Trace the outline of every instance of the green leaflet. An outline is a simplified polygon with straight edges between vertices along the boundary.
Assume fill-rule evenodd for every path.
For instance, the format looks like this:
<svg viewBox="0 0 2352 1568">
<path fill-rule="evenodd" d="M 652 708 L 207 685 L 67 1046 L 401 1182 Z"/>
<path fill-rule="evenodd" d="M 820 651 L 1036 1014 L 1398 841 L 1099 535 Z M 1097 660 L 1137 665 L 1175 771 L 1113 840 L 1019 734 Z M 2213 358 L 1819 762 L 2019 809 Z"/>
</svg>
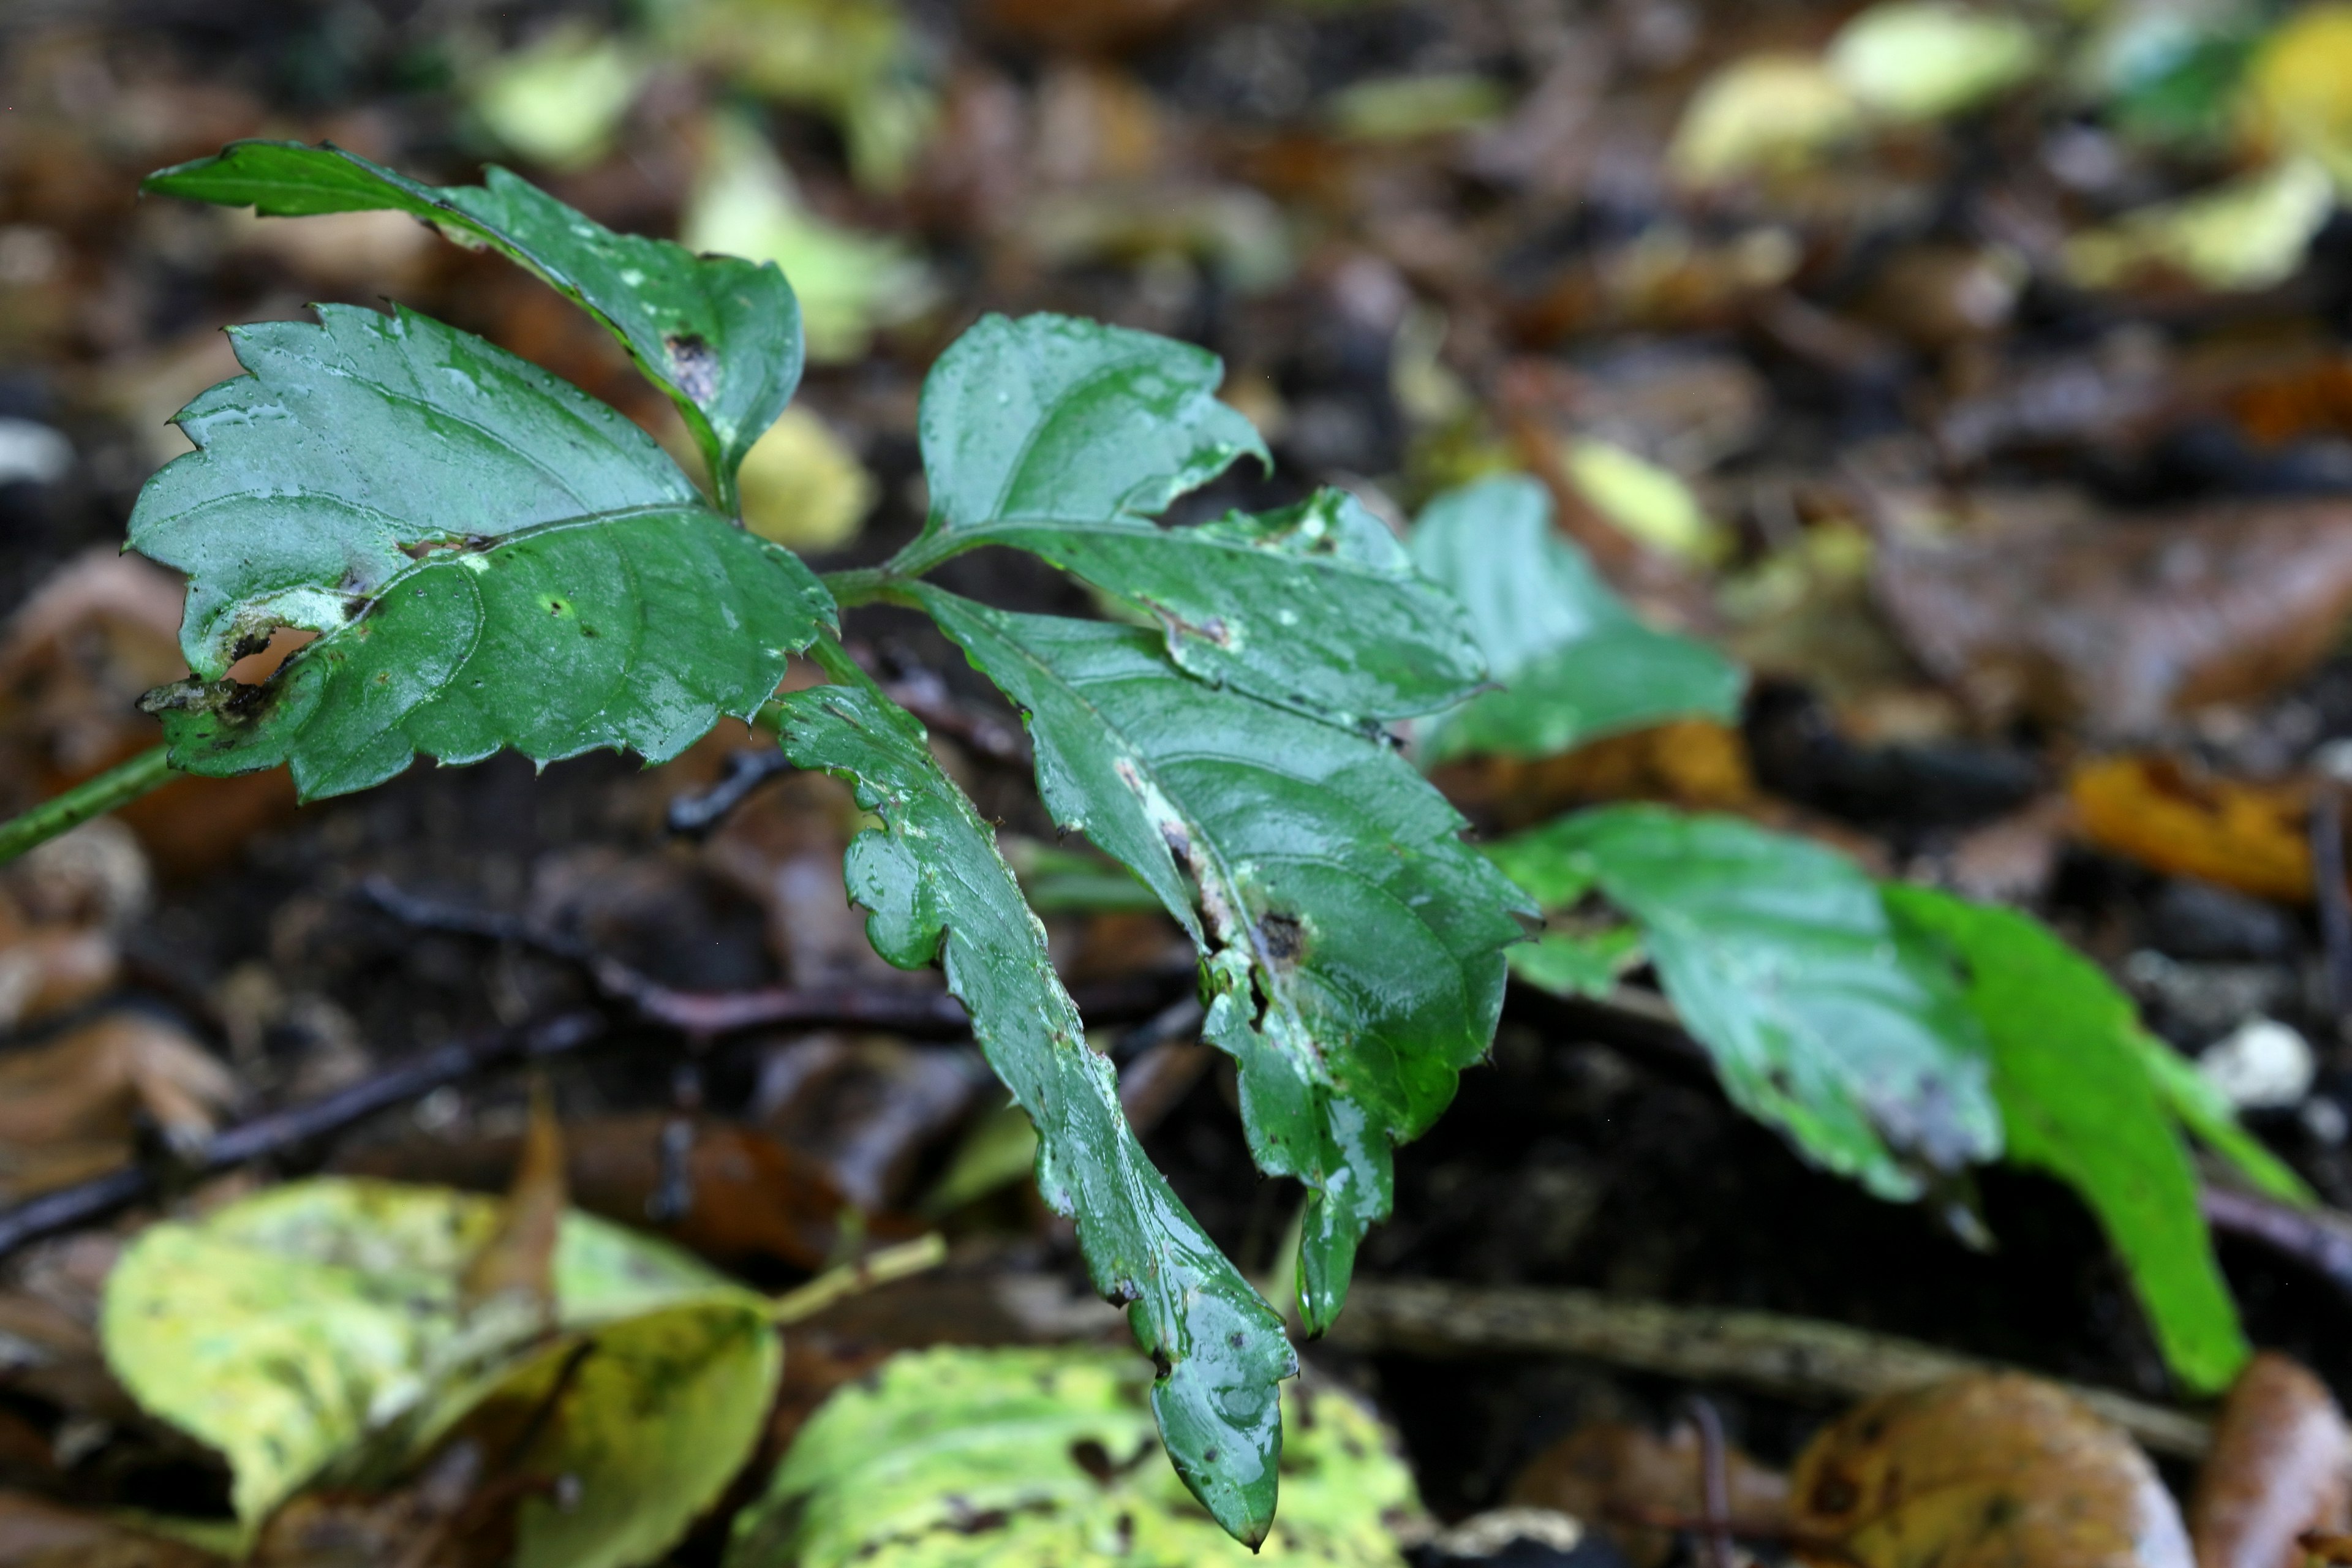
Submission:
<svg viewBox="0 0 2352 1568">
<path fill-rule="evenodd" d="M 1223 372 L 1216 355 L 1164 337 L 1041 313 L 1019 319 L 986 315 L 943 353 L 926 380 L 918 428 L 930 497 L 929 525 L 908 553 L 923 552 L 929 538 L 999 520 L 1101 521 L 1153 516 L 1177 497 L 1215 478 L 1244 455 L 1270 461 L 1262 439 L 1244 417 L 1213 395 Z"/>
<path fill-rule="evenodd" d="M 497 1200 L 433 1188 L 331 1178 L 288 1184 L 217 1210 L 200 1222 L 156 1224 L 133 1239 L 107 1281 L 101 1325 L 109 1364 L 142 1406 L 226 1454 L 234 1470 L 236 1514 L 248 1527 L 321 1475 L 400 1466 L 548 1352 L 530 1349 L 542 1328 L 529 1312 L 462 1307 L 459 1278 L 498 1225 Z M 668 1476 L 671 1491 L 698 1487 L 706 1503 L 746 1457 L 759 1431 L 776 1366 L 762 1301 L 665 1244 L 578 1214 L 564 1215 L 554 1260 L 559 1346 L 614 1332 L 664 1334 L 633 1326 L 681 1311 L 715 1313 L 732 1323 L 748 1313 L 772 1348 L 748 1366 L 730 1356 L 729 1382 L 742 1390 L 731 1424 L 706 1425 L 697 1477 Z M 677 1497 L 634 1529 L 677 1535 L 701 1504 Z M 524 1561 L 553 1566 L 621 1563 L 609 1553 L 551 1557 L 532 1552 L 527 1523 Z M 677 1462 L 643 1455 L 640 1465 Z"/>
<path fill-rule="evenodd" d="M 1028 717 L 1042 796 L 1059 826 L 1078 829 L 1139 875 L 1201 946 L 1213 997 L 1203 1036 L 1236 1058 L 1252 1152 L 1264 1170 L 1296 1176 L 1310 1187 L 1300 1252 L 1300 1316 L 1311 1333 L 1327 1329 L 1342 1304 L 1356 1245 L 1391 1204 L 1392 1146 L 1422 1133 L 1452 1099 L 1458 1073 L 1487 1049 L 1498 1015 L 1505 971 L 1501 950 L 1519 937 L 1517 892 L 1458 837 L 1465 822 L 1395 752 L 1375 741 L 1191 679 L 1168 663 L 1150 634 L 1102 623 L 1004 614 L 924 585 L 912 595 Z"/>
<path fill-rule="evenodd" d="M 619 340 L 646 375 L 671 397 L 696 437 L 723 508 L 733 510 L 734 473 L 751 447 L 782 412 L 798 384 L 803 366 L 802 322 L 791 289 L 776 267 L 724 257 L 698 257 L 672 242 L 615 234 L 503 169 L 492 167 L 484 186 L 431 187 L 331 145 L 243 140 L 215 155 L 156 172 L 142 190 L 289 216 L 364 210 L 409 212 L 463 245 L 489 247 L 521 265 L 588 310 Z"/>
<path fill-rule="evenodd" d="M 979 524 L 966 538 L 1019 547 L 1150 612 L 1165 628 L 1170 658 L 1192 675 L 1347 724 L 1427 713 L 1458 701 L 1484 682 L 1486 668 L 1458 603 L 1422 574 L 1387 528 L 1344 491 L 1324 489 L 1303 504 L 1264 514 L 1232 513 L 1218 521 L 1171 529 L 1135 520 Z"/>
<path fill-rule="evenodd" d="M 448 762 L 474 761 L 510 745 L 543 762 L 597 747 L 629 747 L 657 762 L 682 751 L 724 714 L 749 715 L 773 689 L 787 659 L 833 617 L 831 598 L 794 556 L 729 525 L 645 434 L 611 409 L 481 340 L 415 314 L 323 305 L 319 325 L 268 323 L 233 330 L 245 375 L 211 387 L 178 416 L 198 450 L 172 462 L 143 489 L 130 523 L 131 545 L 191 579 L 182 647 L 197 679 L 152 694 L 179 769 L 236 773 L 289 762 L 305 798 L 363 788 L 394 775 L 420 750 Z M 226 666 L 280 625 L 323 633 L 258 689 L 225 682 Z"/>
<path fill-rule="evenodd" d="M 1349 725 L 1432 711 L 1461 700 L 1483 681 L 1486 667 L 1456 603 L 1422 575 L 1385 527 L 1346 493 L 1328 489 L 1295 507 L 1187 527 L 1161 528 L 1149 518 L 1248 455 L 1268 461 L 1262 441 L 1244 417 L 1213 395 L 1223 372 L 1215 355 L 1162 337 L 1059 316 L 986 317 L 943 354 L 926 381 L 919 433 L 932 500 L 928 530 L 888 570 L 915 577 L 958 552 L 990 543 L 1022 548 L 1152 614 L 1165 628 L 1170 656 L 1190 674 Z"/>
<path fill-rule="evenodd" d="M 2096 968 L 2031 917 L 1920 888 L 1891 883 L 1883 892 L 1897 921 L 1948 948 L 1969 976 L 1967 995 L 1990 1045 L 1993 1092 L 2000 1105 L 2011 1160 L 2053 1173 L 2076 1189 L 2093 1209 L 2128 1270 L 2169 1366 L 2194 1393 L 2215 1394 L 2227 1387 L 2250 1353 L 2199 1209 L 2196 1180 L 2171 1110 L 2140 1053 L 2142 1032 L 2132 1005 Z"/>
<path fill-rule="evenodd" d="M 1038 1130 L 1037 1187 L 1057 1212 L 1074 1215 L 1096 1289 L 1128 1307 L 1134 1335 L 1162 1366 L 1151 1405 L 1176 1471 L 1227 1531 L 1255 1545 L 1273 1521 L 1282 1437 L 1276 1384 L 1297 1368 L 1280 1321 L 1201 1230 L 1144 1154 L 1123 1117 L 1109 1062 L 1087 1047 L 1080 1018 L 1050 966 L 1042 926 L 1027 908 L 987 826 L 929 754 L 920 725 L 865 685 L 840 685 L 791 693 L 780 700 L 782 749 L 796 765 L 843 774 L 884 826 L 858 836 L 847 853 L 844 876 L 853 900 L 870 911 L 866 930 L 876 951 L 902 968 L 940 963 L 987 1059 Z M 820 644 L 817 655 L 837 679 L 861 679 L 833 645 Z"/>
<path fill-rule="evenodd" d="M 764 1496 L 740 1514 L 725 1568 L 1197 1568 L 1204 1564 L 1309 1562 L 1342 1568 L 1402 1568 L 1392 1529 L 1420 1516 L 1420 1504 L 1392 1435 L 1346 1394 L 1296 1385 L 1286 1390 L 1284 1509 L 1259 1556 L 1223 1536 L 1159 1462 L 1143 1396 L 1147 1379 L 1132 1359 L 1084 1346 L 1041 1349 L 938 1349 L 894 1357 L 875 1376 L 835 1393 L 804 1426 Z"/>
<path fill-rule="evenodd" d="M 1664 988 L 1691 1033 L 1708 1047 L 1729 1098 L 1743 1110 L 1783 1131 L 1807 1155 L 1886 1198 L 1913 1199 L 1925 1188 L 1920 1167 L 1947 1172 L 1996 1156 L 2002 1139 L 1979 1027 L 1948 970 L 1901 938 L 1866 876 L 1832 851 L 1730 817 L 1682 816 L 1652 806 L 1618 806 L 1572 816 L 1493 847 L 1495 861 L 1521 886 L 1587 879 L 1637 922 Z"/>
<path fill-rule="evenodd" d="M 2313 1207 L 2318 1201 L 2310 1188 L 2293 1170 L 2252 1136 L 2238 1121 L 2231 1102 L 2190 1062 L 2144 1029 L 2135 1029 L 2129 1039 L 2161 1099 L 2187 1132 L 2231 1164 L 2257 1191 L 2299 1207 Z"/>
<path fill-rule="evenodd" d="M 1603 584 L 1578 548 L 1554 531 L 1549 495 L 1532 479 L 1513 475 L 1479 481 L 1441 495 L 1423 510 L 1410 537 L 1411 554 L 1423 572 L 1457 595 L 1466 607 L 1495 679 L 1505 686 L 1429 724 L 1421 740 L 1422 754 L 1431 763 L 1474 752 L 1534 758 L 1555 754 L 1600 736 L 1686 714 L 1734 718 L 1744 681 L 1739 668 L 1701 642 L 1650 629 Z"/>
</svg>

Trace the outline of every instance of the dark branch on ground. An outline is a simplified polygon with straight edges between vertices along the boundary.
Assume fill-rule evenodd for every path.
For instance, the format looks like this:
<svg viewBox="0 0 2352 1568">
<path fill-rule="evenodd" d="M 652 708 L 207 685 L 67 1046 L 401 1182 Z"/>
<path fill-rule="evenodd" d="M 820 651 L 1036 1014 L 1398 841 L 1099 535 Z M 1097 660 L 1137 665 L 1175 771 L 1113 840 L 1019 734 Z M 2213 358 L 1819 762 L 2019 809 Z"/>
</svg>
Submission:
<svg viewBox="0 0 2352 1568">
<path fill-rule="evenodd" d="M 604 1037 L 606 1021 L 593 1013 L 573 1012 L 519 1029 L 508 1029 L 447 1044 L 329 1094 L 236 1125 L 213 1137 L 189 1156 L 134 1164 L 37 1196 L 0 1213 L 0 1258 L 39 1237 L 103 1220 L 137 1202 L 265 1158 L 291 1152 L 385 1110 L 499 1068 L 572 1054 Z"/>
</svg>

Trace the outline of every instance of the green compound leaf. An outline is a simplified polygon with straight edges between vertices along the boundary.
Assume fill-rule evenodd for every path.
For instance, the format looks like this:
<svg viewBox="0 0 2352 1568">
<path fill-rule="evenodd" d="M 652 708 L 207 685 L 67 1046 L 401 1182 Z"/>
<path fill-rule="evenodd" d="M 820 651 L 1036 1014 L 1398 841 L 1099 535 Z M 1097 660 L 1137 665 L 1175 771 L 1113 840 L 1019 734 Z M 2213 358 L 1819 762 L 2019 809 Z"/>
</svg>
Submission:
<svg viewBox="0 0 2352 1568">
<path fill-rule="evenodd" d="M 1430 723 L 1421 738 L 1422 755 L 1432 764 L 1466 754 L 1487 753 L 1529 759 L 1556 754 L 1594 738 L 1682 715 L 1735 718 L 1745 678 L 1738 668 L 1705 644 L 1646 627 L 1601 581 L 1581 552 L 1553 530 L 1550 497 L 1535 480 L 1517 476 L 1486 479 L 1445 493 L 1424 509 L 1410 537 L 1411 555 L 1424 574 L 1454 593 L 1465 605 L 1495 679 L 1505 689 L 1480 695 L 1460 710 Z"/>
<path fill-rule="evenodd" d="M 875 1378 L 836 1393 L 804 1426 L 764 1497 L 740 1514 L 724 1568 L 1193 1568 L 1203 1564 L 1308 1562 L 1341 1568 L 1402 1568 L 1393 1530 L 1417 1521 L 1422 1510 L 1393 1436 L 1348 1395 L 1297 1386 L 1284 1393 L 1287 1430 L 1283 1511 L 1258 1556 L 1224 1537 L 1154 1458 L 1143 1372 L 1129 1359 L 1090 1348 L 938 1350 L 897 1356 Z"/>
<path fill-rule="evenodd" d="M 1127 1303 L 1135 1338 L 1164 1369 L 1152 1387 L 1151 1405 L 1176 1471 L 1223 1527 L 1245 1543 L 1262 1541 L 1274 1518 L 1282 1437 L 1276 1384 L 1297 1368 L 1280 1321 L 1198 1226 L 1140 1149 L 1123 1115 L 1110 1063 L 1087 1047 L 1078 1013 L 1054 974 L 1040 922 L 1029 910 L 987 825 L 929 754 L 920 725 L 869 689 L 846 685 L 809 689 L 781 700 L 782 750 L 797 766 L 842 774 L 883 825 L 853 841 L 844 868 L 850 897 L 870 912 L 866 930 L 877 952 L 902 968 L 941 963 L 950 990 L 971 1014 L 975 1041 L 1038 1131 L 1037 1188 L 1058 1213 L 1075 1215 L 1094 1285 L 1108 1299 Z M 826 667 L 841 679 L 856 679 L 856 668 L 833 656 Z"/>
<path fill-rule="evenodd" d="M 1524 899 L 1459 837 L 1464 819 L 1393 751 L 1378 742 L 1229 691 L 1205 688 L 1169 664 L 1150 634 L 1108 624 L 1005 614 L 924 585 L 913 596 L 1028 717 L 1042 796 L 1059 826 L 1079 830 L 1140 876 L 1201 947 L 1213 997 L 1202 1034 L 1238 1060 L 1245 1125 L 1258 1165 L 1309 1185 L 1299 1254 L 1299 1308 L 1308 1331 L 1321 1333 L 1339 1312 L 1358 1242 L 1391 1202 L 1392 1146 L 1422 1133 L 1451 1100 L 1459 1071 L 1486 1052 L 1497 1020 L 1505 974 L 1503 949 L 1519 937 Z"/>
<path fill-rule="evenodd" d="M 792 290 L 776 266 L 725 257 L 698 257 L 670 241 L 615 234 L 505 170 L 492 167 L 483 186 L 431 187 L 331 145 L 244 140 L 210 157 L 156 172 L 142 190 L 287 216 L 367 210 L 400 210 L 425 221 L 459 244 L 493 248 L 527 268 L 589 311 L 618 339 L 645 374 L 677 403 L 710 470 L 722 505 L 731 510 L 735 472 L 749 449 L 788 404 L 803 369 L 801 320 Z"/>
<path fill-rule="evenodd" d="M 542 762 L 600 747 L 628 747 L 656 762 L 677 754 L 725 714 L 749 716 L 772 692 L 788 658 L 834 617 L 831 597 L 793 555 L 730 526 L 637 426 L 562 381 L 471 336 L 413 313 L 323 306 L 319 325 L 269 323 L 232 330 L 240 361 L 250 373 L 203 393 L 177 419 L 197 447 L 150 479 L 130 520 L 131 545 L 190 577 L 182 648 L 197 679 L 150 695 L 164 720 L 174 767 L 201 773 L 238 773 L 289 761 L 305 798 L 364 788 L 399 773 L 416 752 L 467 763 L 510 745 Z M 321 632 L 260 688 L 223 680 L 228 664 L 282 625 Z"/>
<path fill-rule="evenodd" d="M 467 1264 L 498 1227 L 496 1200 L 439 1189 L 331 1178 L 289 1184 L 217 1210 L 199 1223 L 161 1223 L 139 1234 L 107 1280 L 100 1328 L 110 1365 L 144 1408 L 224 1453 L 231 1463 L 237 1517 L 252 1526 L 303 1486 L 360 1458 L 370 1443 L 388 1437 L 401 1453 L 449 1425 L 473 1402 L 451 1397 L 468 1383 L 494 1387 L 503 1366 L 541 1331 L 534 1314 L 464 1308 L 459 1283 Z M 553 1260 L 558 1327 L 581 1334 L 691 1302 L 756 1311 L 761 1301 L 669 1246 L 579 1214 L 564 1215 Z M 757 1435 L 756 1411 L 735 1465 Z"/>
<path fill-rule="evenodd" d="M 1217 521 L 1173 529 L 1132 520 L 982 524 L 966 537 L 1023 549 L 1150 613 L 1164 626 L 1170 658 L 1193 676 L 1346 724 L 1428 713 L 1459 701 L 1485 681 L 1486 666 L 1460 606 L 1445 590 L 1423 577 L 1388 529 L 1346 492 L 1328 489 L 1297 506 L 1260 515 L 1234 512 Z"/>
<path fill-rule="evenodd" d="M 1998 1155 L 2002 1136 L 1979 1027 L 1948 968 L 1896 931 L 1868 877 L 1832 851 L 1726 816 L 1686 816 L 1651 806 L 1617 806 L 1570 816 L 1493 847 L 1495 861 L 1522 887 L 1584 878 L 1641 926 L 1644 945 L 1685 1026 L 1710 1051 L 1727 1094 L 1738 1107 L 1784 1132 L 1806 1155 L 1889 1199 L 1914 1199 L 1925 1189 L 1920 1167 L 1946 1173 Z"/>
<path fill-rule="evenodd" d="M 2172 1110 L 2142 1054 L 2143 1034 L 2133 1007 L 2097 968 L 2031 917 L 1916 887 L 1888 884 L 1883 897 L 1898 921 L 1948 949 L 1968 975 L 1968 998 L 1990 1045 L 1993 1091 L 2000 1109 L 2011 1161 L 2053 1173 L 2074 1188 L 2093 1209 L 2129 1272 L 2168 1363 L 2192 1392 L 2213 1394 L 2227 1387 L 2250 1353 L 2199 1207 L 2196 1179 Z"/>
</svg>

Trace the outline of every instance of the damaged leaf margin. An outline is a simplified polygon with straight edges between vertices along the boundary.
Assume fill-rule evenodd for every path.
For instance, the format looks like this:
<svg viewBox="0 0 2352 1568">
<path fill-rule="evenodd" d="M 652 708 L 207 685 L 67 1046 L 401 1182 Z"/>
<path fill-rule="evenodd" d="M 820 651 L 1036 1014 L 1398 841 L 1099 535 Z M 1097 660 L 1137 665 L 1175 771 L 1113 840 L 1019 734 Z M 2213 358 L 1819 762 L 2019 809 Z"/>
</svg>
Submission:
<svg viewBox="0 0 2352 1568">
<path fill-rule="evenodd" d="M 1262 1170 L 1299 1178 L 1310 1190 L 1300 1241 L 1298 1311 L 1308 1333 L 1324 1332 L 1341 1309 L 1357 1245 L 1392 1201 L 1392 1148 L 1423 1133 L 1451 1100 L 1460 1071 L 1486 1053 L 1500 1013 L 1507 948 L 1534 907 L 1459 837 L 1467 824 L 1391 747 L 1233 691 L 1206 688 L 1171 665 L 1149 633 L 1107 624 L 1002 613 L 924 584 L 910 596 L 1024 711 L 1035 749 L 1040 794 L 1059 826 L 1080 831 L 1139 875 L 1200 948 L 1210 1004 L 1202 1037 L 1236 1058 L 1250 1148 Z"/>
<path fill-rule="evenodd" d="M 175 768 L 226 775 L 289 763 L 306 799 L 364 788 L 399 773 L 417 751 L 462 763 L 510 745 L 544 763 L 598 747 L 630 748 L 656 762 L 677 754 L 725 714 L 747 717 L 772 693 L 788 658 L 835 617 L 830 595 L 794 555 L 729 525 L 645 433 L 603 404 L 479 339 L 413 313 L 322 305 L 318 324 L 276 321 L 234 330 L 244 374 L 209 388 L 178 416 L 197 449 L 168 464 L 143 489 L 129 524 L 131 547 L 190 577 L 182 647 L 196 679 L 151 693 L 145 705 L 163 718 Z M 321 632 L 259 687 L 228 681 L 226 667 L 284 625 Z"/>
<path fill-rule="evenodd" d="M 850 897 L 868 911 L 867 934 L 878 953 L 903 968 L 939 964 L 971 1017 L 975 1042 L 1038 1130 L 1037 1186 L 1055 1211 L 1074 1216 L 1095 1289 L 1126 1307 L 1136 1339 L 1159 1365 L 1150 1405 L 1175 1470 L 1226 1531 L 1255 1546 L 1273 1525 L 1282 1436 L 1276 1385 L 1297 1367 L 1280 1321 L 1200 1228 L 1143 1152 L 1124 1119 L 1110 1063 L 1087 1047 L 1082 1023 L 1046 956 L 1044 931 L 995 847 L 994 835 L 929 754 L 921 725 L 882 696 L 836 646 L 824 640 L 813 654 L 836 683 L 780 699 L 782 746 L 795 765 L 842 774 L 882 824 L 853 840 L 844 866 Z"/>
</svg>

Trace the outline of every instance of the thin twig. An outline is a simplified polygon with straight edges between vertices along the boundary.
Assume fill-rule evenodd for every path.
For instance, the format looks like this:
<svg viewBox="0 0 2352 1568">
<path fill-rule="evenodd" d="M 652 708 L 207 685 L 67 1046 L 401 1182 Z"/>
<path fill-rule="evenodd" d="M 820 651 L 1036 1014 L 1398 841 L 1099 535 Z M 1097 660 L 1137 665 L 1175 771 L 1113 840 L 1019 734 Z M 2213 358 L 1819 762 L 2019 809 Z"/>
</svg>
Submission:
<svg viewBox="0 0 2352 1568">
<path fill-rule="evenodd" d="M 1819 1321 L 1751 1311 L 1676 1307 L 1575 1289 L 1474 1287 L 1430 1280 L 1360 1279 L 1330 1336 L 1342 1348 L 1442 1356 L 1484 1355 L 1578 1356 L 1697 1383 L 1720 1382 L 1800 1400 L 1836 1404 L 1914 1388 L 1965 1373 L 2012 1370 L 1921 1343 Z M 2210 1446 L 2210 1426 L 2200 1417 L 2105 1390 L 2061 1384 L 2152 1450 L 2197 1458 Z"/>
<path fill-rule="evenodd" d="M 924 1272 L 942 1263 L 948 1255 L 945 1240 L 938 1232 L 929 1232 L 915 1240 L 884 1248 L 853 1263 L 828 1270 L 804 1284 L 772 1300 L 770 1320 L 781 1326 L 804 1321 L 848 1297 Z"/>
<path fill-rule="evenodd" d="M 572 1012 L 533 1026 L 448 1044 L 334 1092 L 231 1127 L 209 1140 L 191 1157 L 174 1166 L 131 1164 L 78 1184 L 37 1196 L 0 1213 L 0 1258 L 39 1237 L 100 1221 L 163 1190 L 169 1183 L 202 1180 L 253 1161 L 290 1152 L 387 1109 L 501 1066 L 574 1052 L 604 1036 L 605 1022 L 594 1014 Z"/>
<path fill-rule="evenodd" d="M 587 944 L 516 917 L 446 904 L 411 895 L 382 877 L 362 883 L 362 894 L 393 918 L 414 928 L 512 943 L 581 968 L 602 995 L 630 1007 L 641 1020 L 702 1040 L 747 1029 L 782 1026 L 874 1030 L 929 1040 L 961 1040 L 970 1037 L 970 1019 L 960 1003 L 943 991 L 862 987 L 759 987 L 730 992 L 693 992 L 669 987 Z M 1151 1016 L 1196 987 L 1196 977 L 1190 969 L 1073 989 L 1073 999 L 1089 1024 L 1108 1024 Z"/>
<path fill-rule="evenodd" d="M 734 752 L 727 760 L 722 778 L 704 791 L 681 795 L 671 801 L 666 815 L 666 826 L 671 834 L 690 837 L 708 837 L 764 782 L 794 768 L 780 747 L 774 746 Z"/>
<path fill-rule="evenodd" d="M 869 1028 L 924 1038 L 956 1039 L 970 1034 L 969 1018 L 961 1005 L 943 992 L 842 987 L 812 988 L 766 987 L 719 993 L 690 992 L 667 986 L 587 944 L 512 916 L 445 904 L 411 895 L 382 877 L 372 877 L 362 886 L 362 894 L 380 910 L 410 927 L 517 944 L 577 966 L 586 973 L 603 995 L 629 1006 L 642 1018 L 700 1039 L 752 1027 L 789 1025 Z"/>
<path fill-rule="evenodd" d="M 1726 1438 L 1720 1416 L 1712 1402 L 1695 1394 L 1686 1400 L 1700 1442 L 1702 1500 L 1706 1522 L 1704 1532 L 1709 1568 L 1734 1568 L 1734 1549 L 1731 1528 Z"/>
<path fill-rule="evenodd" d="M 887 643 L 873 653 L 860 644 L 849 649 L 862 666 L 873 672 L 879 662 L 884 692 L 930 729 L 951 737 L 982 757 L 1003 764 L 1026 769 L 1032 759 L 1031 746 L 1018 724 L 985 709 L 977 709 L 959 700 L 941 676 L 919 661 L 904 647 Z"/>
<path fill-rule="evenodd" d="M 2266 1196 L 2208 1185 L 2200 1190 L 2200 1206 L 2209 1225 L 2217 1232 L 2258 1244 L 2311 1268 L 2345 1294 L 2352 1297 L 2352 1217 L 2323 1208 L 2299 1208 Z"/>
</svg>

